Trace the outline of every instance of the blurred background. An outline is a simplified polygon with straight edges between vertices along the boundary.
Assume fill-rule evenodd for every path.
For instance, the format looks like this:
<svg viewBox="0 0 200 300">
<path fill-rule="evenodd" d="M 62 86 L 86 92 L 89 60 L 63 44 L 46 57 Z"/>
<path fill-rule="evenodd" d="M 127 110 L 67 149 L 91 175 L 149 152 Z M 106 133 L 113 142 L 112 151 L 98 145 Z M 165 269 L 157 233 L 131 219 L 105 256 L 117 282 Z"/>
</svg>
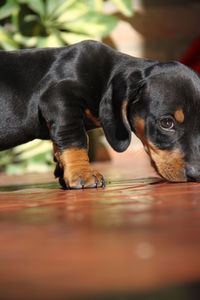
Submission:
<svg viewBox="0 0 200 300">
<path fill-rule="evenodd" d="M 82 0 L 78 1 L 70 0 L 0 0 L 0 48 L 6 50 L 12 50 L 37 47 L 58 47 L 89 39 L 99 40 L 122 52 L 139 57 L 144 57 L 161 61 L 178 60 L 190 66 L 198 72 L 200 68 L 200 1 L 196 0 L 113 0 L 106 1 L 100 0 Z M 0 171 L 9 174 L 20 174 L 26 172 L 45 172 L 53 169 L 52 148 L 51 142 L 36 140 L 31 142 L 0 153 Z M 112 153 L 103 136 L 100 130 L 90 133 L 90 161 L 108 160 L 112 158 Z M 133 137 L 133 147 L 141 147 L 140 143 Z"/>
</svg>

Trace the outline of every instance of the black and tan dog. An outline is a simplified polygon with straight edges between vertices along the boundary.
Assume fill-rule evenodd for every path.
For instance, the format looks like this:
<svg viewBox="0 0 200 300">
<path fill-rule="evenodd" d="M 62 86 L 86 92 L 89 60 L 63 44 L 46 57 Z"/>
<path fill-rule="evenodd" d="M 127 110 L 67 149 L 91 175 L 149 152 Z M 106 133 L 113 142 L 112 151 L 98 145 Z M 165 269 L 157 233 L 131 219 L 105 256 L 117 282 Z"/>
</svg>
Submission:
<svg viewBox="0 0 200 300">
<path fill-rule="evenodd" d="M 93 41 L 87 41 L 70 46 L 56 49 L 35 49 L 10 52 L 0 51 L 0 151 L 37 138 L 42 139 L 51 139 L 54 145 L 55 157 L 57 161 L 55 175 L 60 178 L 61 185 L 72 188 L 100 187 L 105 185 L 102 175 L 92 169 L 88 160 L 86 131 L 95 127 L 102 126 L 108 141 L 115 150 L 121 152 L 127 149 L 130 143 L 132 130 L 140 138 L 154 165 L 160 175 L 169 181 L 200 181 L 200 175 L 200 80 L 197 74 L 178 62 L 161 63 L 156 61 L 135 58 L 118 52 L 101 43 Z"/>
</svg>

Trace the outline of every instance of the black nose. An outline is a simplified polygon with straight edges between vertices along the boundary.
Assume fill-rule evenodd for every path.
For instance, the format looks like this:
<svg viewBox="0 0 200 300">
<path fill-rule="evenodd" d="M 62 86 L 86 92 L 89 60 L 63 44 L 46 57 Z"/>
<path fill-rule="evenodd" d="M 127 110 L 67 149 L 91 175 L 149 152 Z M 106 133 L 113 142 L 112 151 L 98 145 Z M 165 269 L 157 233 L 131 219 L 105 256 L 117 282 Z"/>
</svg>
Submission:
<svg viewBox="0 0 200 300">
<path fill-rule="evenodd" d="M 187 180 L 189 181 L 198 182 L 196 181 L 200 182 L 200 167 L 198 166 L 191 165 L 187 166 L 186 170 Z"/>
</svg>

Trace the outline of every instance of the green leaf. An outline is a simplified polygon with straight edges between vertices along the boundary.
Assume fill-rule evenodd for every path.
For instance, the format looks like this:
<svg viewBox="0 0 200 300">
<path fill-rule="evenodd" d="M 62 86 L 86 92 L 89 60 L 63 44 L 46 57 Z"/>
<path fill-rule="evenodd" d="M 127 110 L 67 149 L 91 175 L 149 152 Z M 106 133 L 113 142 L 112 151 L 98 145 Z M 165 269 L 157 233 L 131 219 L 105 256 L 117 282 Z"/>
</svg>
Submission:
<svg viewBox="0 0 200 300">
<path fill-rule="evenodd" d="M 29 7 L 30 8 L 35 12 L 39 14 L 41 16 L 45 16 L 45 5 L 43 1 L 44 0 L 27 0 L 27 2 L 26 0 L 27 4 Z"/>
<path fill-rule="evenodd" d="M 13 174 L 18 175 L 20 175 L 24 173 L 25 171 L 25 163 L 21 164 L 10 164 L 6 166 L 6 173 L 9 175 Z"/>
<path fill-rule="evenodd" d="M 7 165 L 13 162 L 13 149 L 9 149 L 9 150 L 2 151 L 0 154 L 0 171 L 6 170 L 5 169 L 6 165 Z"/>
<path fill-rule="evenodd" d="M 20 175 L 26 173 L 42 173 L 47 172 L 52 170 L 52 166 L 47 164 L 44 161 L 42 162 L 25 161 L 21 163 L 10 164 L 6 166 L 6 173 L 9 175 L 13 174 L 18 175 Z"/>
<path fill-rule="evenodd" d="M 12 149 L 3 152 L 3 156 L 0 155 L 0 166 L 1 170 L 6 169 L 7 174 L 21 174 L 27 172 L 45 172 L 51 170 L 53 166 L 52 143 L 49 141 L 34 140 L 34 141 L 15 147 Z"/>
<path fill-rule="evenodd" d="M 72 44 L 83 41 L 84 40 L 92 39 L 91 38 L 91 36 L 82 34 L 78 34 L 69 32 L 61 32 L 60 37 L 61 35 L 62 40 L 67 44 Z"/>
<path fill-rule="evenodd" d="M 64 23 L 73 21 L 79 18 L 90 11 L 90 10 L 89 6 L 84 3 L 82 1 L 78 1 L 74 3 L 67 9 L 63 11 L 60 15 L 57 20 L 60 23 Z"/>
<path fill-rule="evenodd" d="M 93 11 L 102 11 L 103 7 L 103 2 L 105 1 L 101 0 L 87 0 L 87 2 L 90 7 Z"/>
<path fill-rule="evenodd" d="M 60 35 L 58 35 L 54 33 L 51 34 L 47 37 L 37 37 L 37 47 L 41 48 L 52 47 L 60 47 L 64 45 L 63 41 L 62 40 L 59 36 Z"/>
<path fill-rule="evenodd" d="M 52 171 L 52 166 L 49 166 L 48 164 L 40 162 L 39 163 L 33 162 L 32 162 L 28 164 L 25 171 L 29 173 L 45 173 L 51 171 Z"/>
<path fill-rule="evenodd" d="M 62 8 L 63 10 L 63 6 L 67 7 L 71 5 L 71 2 L 74 2 L 74 0 L 70 1 L 62 0 L 46 0 L 46 15 L 49 16 L 52 14 L 54 14 L 57 10 Z"/>
<path fill-rule="evenodd" d="M 64 28 L 71 31 L 76 33 L 89 35 L 94 37 L 98 36 L 101 37 L 109 35 L 110 32 L 114 29 L 117 24 L 118 20 L 116 17 L 96 12 L 90 12 L 76 20 L 75 21 L 64 24 L 63 27 Z"/>
<path fill-rule="evenodd" d="M 115 4 L 121 13 L 128 17 L 131 17 L 133 14 L 133 0 L 112 0 Z"/>
<path fill-rule="evenodd" d="M 4 28 L 0 26 L 0 44 L 3 49 L 8 50 L 14 50 L 19 48 L 19 46 L 15 40 L 13 38 L 11 34 L 7 32 Z"/>
<path fill-rule="evenodd" d="M 70 6 L 79 1 L 73 0 L 57 0 L 59 1 L 51 0 L 47 0 L 47 5 L 46 7 L 48 16 L 52 15 L 50 16 L 53 18 L 58 18 L 63 12 L 67 11 L 70 7 Z M 82 2 L 81 0 L 80 2 Z"/>
<path fill-rule="evenodd" d="M 0 9 L 0 19 L 3 19 L 8 17 L 13 14 L 18 10 L 19 6 L 16 2 L 15 0 L 8 0 Z"/>
<path fill-rule="evenodd" d="M 27 37 L 23 36 L 20 32 L 18 32 L 14 34 L 13 37 L 13 38 L 17 43 L 22 45 L 26 47 L 27 48 L 32 48 L 36 46 L 37 42 L 37 37 Z"/>
<path fill-rule="evenodd" d="M 33 141 L 16 147 L 14 148 L 14 152 L 17 157 L 18 160 L 32 159 L 32 158 L 41 154 L 42 153 L 51 151 L 52 153 L 52 146 L 51 142 L 47 141 L 44 141 L 38 140 L 37 139 Z"/>
<path fill-rule="evenodd" d="M 29 15 L 25 15 L 24 20 L 24 22 L 27 22 L 38 21 L 38 16 L 34 14 L 27 14 Z"/>
</svg>

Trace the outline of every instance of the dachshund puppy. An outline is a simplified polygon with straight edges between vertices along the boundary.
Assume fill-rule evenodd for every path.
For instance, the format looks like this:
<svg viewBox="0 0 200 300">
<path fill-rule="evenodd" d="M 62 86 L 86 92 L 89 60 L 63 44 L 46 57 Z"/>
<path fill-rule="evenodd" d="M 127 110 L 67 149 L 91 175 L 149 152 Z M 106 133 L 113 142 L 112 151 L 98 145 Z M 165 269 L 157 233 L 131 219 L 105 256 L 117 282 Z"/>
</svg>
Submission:
<svg viewBox="0 0 200 300">
<path fill-rule="evenodd" d="M 169 62 L 165 63 L 132 57 L 118 52 L 100 42 L 92 41 L 85 41 L 68 47 L 41 49 L 32 49 L 8 52 L 0 50 L 0 151 L 36 139 L 51 139 L 54 146 L 55 158 L 57 162 L 55 173 L 63 187 L 70 188 L 77 188 L 100 187 L 104 186 L 104 180 L 101 174 L 91 168 L 88 157 L 87 144 L 87 130 L 102 126 L 107 139 L 112 148 L 119 152 L 125 151 L 130 144 L 132 131 L 140 138 L 156 169 L 161 176 L 170 182 L 200 181 L 200 80 L 197 74 L 179 62 Z"/>
</svg>

